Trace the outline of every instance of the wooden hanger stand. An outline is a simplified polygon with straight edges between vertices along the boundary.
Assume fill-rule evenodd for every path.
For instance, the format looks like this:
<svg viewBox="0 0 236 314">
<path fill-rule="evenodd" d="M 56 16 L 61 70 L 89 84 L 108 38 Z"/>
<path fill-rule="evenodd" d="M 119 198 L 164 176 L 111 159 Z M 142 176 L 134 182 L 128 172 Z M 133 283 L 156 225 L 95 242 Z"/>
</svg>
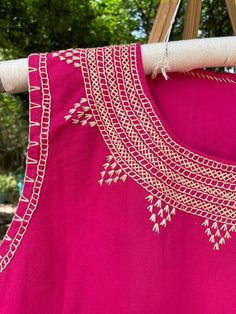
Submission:
<svg viewBox="0 0 236 314">
<path fill-rule="evenodd" d="M 177 6 L 179 2 L 176 0 L 161 0 L 153 25 L 152 29 L 149 36 L 148 43 L 164 42 L 164 41 L 169 28 Z M 183 39 L 192 39 L 197 38 L 199 28 L 202 4 L 202 0 L 188 0 L 187 5 L 184 24 Z M 234 35 L 236 35 L 236 4 L 235 0 L 225 0 Z"/>
</svg>

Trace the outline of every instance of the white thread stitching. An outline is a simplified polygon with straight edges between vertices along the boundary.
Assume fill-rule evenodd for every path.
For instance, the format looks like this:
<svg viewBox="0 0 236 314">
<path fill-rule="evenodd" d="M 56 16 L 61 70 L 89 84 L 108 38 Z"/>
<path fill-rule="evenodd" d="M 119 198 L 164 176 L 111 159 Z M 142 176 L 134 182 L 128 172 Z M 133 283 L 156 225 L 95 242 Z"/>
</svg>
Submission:
<svg viewBox="0 0 236 314">
<path fill-rule="evenodd" d="M 49 85 L 49 80 L 47 70 L 47 53 L 43 53 L 34 55 L 39 56 L 39 64 L 40 86 L 29 86 L 30 96 L 30 111 L 35 108 L 31 106 L 34 104 L 31 100 L 33 96 L 31 92 L 42 89 L 42 113 L 40 126 L 40 148 L 39 159 L 37 165 L 37 171 L 35 180 L 28 175 L 28 164 L 26 164 L 26 170 L 23 191 L 28 188 L 28 184 L 34 183 L 33 189 L 29 198 L 28 205 L 25 210 L 23 217 L 19 216 L 16 209 L 16 212 L 1 244 L 0 249 L 4 240 L 10 241 L 8 250 L 5 255 L 1 255 L 0 266 L 0 274 L 5 269 L 13 257 L 26 231 L 32 216 L 37 206 L 39 199 L 41 189 L 44 178 L 46 167 L 49 146 L 48 135 L 49 137 L 51 102 L 51 97 Z M 13 239 L 9 237 L 8 232 L 10 233 L 12 229 L 11 226 L 16 221 L 21 222 Z M 24 202 L 24 198 L 20 197 L 17 207 L 18 209 L 21 203 Z M 28 140 L 28 147 L 32 146 L 31 143 L 37 143 L 29 139 Z M 29 126 L 29 138 L 31 128 L 36 126 L 31 123 Z M 29 153 L 27 150 L 28 160 L 36 160 L 33 158 L 29 157 Z M 45 137 L 41 136 L 45 133 Z"/>
<path fill-rule="evenodd" d="M 209 213 L 209 212 L 204 213 L 203 210 L 197 209 L 195 208 L 191 209 L 189 207 L 187 212 L 191 212 L 191 214 L 194 210 L 196 215 L 199 215 L 199 212 L 201 212 L 201 216 L 206 217 L 209 215 L 212 217 L 218 217 L 219 222 L 220 221 L 227 220 L 228 222 L 228 217 L 223 217 L 219 215 L 214 215 L 213 213 Z M 93 99 L 93 94 L 92 96 L 89 92 L 88 95 L 89 93 L 88 98 L 89 98 L 91 102 L 93 102 L 92 97 Z M 86 85 L 87 89 L 90 84 L 86 78 L 85 83 L 85 87 Z M 104 112 L 105 108 L 102 108 L 103 114 L 105 114 Z M 134 179 L 137 180 L 138 180 L 136 175 L 135 177 L 134 175 Z M 95 112 L 94 110 L 95 115 L 97 114 L 95 109 L 94 108 Z M 105 138 L 107 137 L 105 136 L 107 135 L 103 134 Z M 88 74 L 84 73 L 85 76 Z M 89 59 L 89 56 L 86 57 Z M 83 52 L 82 50 L 82 54 L 83 56 Z M 86 67 L 88 66 L 83 65 Z M 231 220 L 230 217 L 229 220 Z M 90 87 L 89 89 L 91 90 Z M 97 65 L 99 65 L 98 63 Z M 180 203 L 179 205 L 181 205 Z M 102 65 L 102 62 L 101 63 Z"/>
</svg>

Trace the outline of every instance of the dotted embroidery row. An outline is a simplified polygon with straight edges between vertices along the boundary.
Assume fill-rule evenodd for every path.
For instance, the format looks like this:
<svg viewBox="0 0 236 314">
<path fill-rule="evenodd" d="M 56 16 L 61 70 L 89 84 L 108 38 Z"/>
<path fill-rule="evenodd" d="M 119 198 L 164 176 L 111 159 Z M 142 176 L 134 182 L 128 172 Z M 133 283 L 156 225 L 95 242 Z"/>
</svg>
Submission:
<svg viewBox="0 0 236 314">
<path fill-rule="evenodd" d="M 214 80 L 220 82 L 227 83 L 231 83 L 235 84 L 236 82 L 232 79 L 226 78 L 228 77 L 222 78 L 224 77 L 218 77 L 207 74 L 205 74 L 197 72 L 187 71 L 189 72 L 178 72 L 185 75 L 190 75 L 196 77 L 205 79 Z"/>
</svg>

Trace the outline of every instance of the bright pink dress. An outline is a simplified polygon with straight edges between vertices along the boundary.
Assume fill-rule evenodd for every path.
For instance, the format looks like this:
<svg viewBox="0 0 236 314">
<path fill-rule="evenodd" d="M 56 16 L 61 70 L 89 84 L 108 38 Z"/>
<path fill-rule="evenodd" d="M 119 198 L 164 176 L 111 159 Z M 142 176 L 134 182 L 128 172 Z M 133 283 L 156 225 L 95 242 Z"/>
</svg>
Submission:
<svg viewBox="0 0 236 314">
<path fill-rule="evenodd" d="M 74 48 L 46 53 L 33 53 L 28 56 L 29 102 L 30 114 L 26 172 L 23 190 L 14 218 L 0 247 L 0 314 L 231 314 L 236 312 L 236 75 L 228 73 L 221 74 L 205 70 L 196 70 L 185 73 L 169 73 L 169 80 L 165 80 L 160 73 L 153 81 L 144 75 L 140 43 L 86 49 Z"/>
</svg>

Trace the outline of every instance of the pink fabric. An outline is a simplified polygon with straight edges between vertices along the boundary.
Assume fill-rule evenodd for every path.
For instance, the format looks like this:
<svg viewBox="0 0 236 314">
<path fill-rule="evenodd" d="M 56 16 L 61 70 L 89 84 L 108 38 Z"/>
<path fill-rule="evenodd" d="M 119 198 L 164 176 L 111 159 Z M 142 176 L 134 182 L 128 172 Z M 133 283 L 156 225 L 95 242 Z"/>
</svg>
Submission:
<svg viewBox="0 0 236 314">
<path fill-rule="evenodd" d="M 121 49 L 117 46 L 96 49 L 96 66 L 91 66 L 95 50 L 77 49 L 45 53 L 36 53 L 29 55 L 29 93 L 30 119 L 27 169 L 23 192 L 13 221 L 0 247 L 1 262 L 0 285 L 1 294 L 0 313 L 7 314 L 127 314 L 233 314 L 236 310 L 236 237 L 233 231 L 219 250 L 214 250 L 203 225 L 204 220 L 202 216 L 176 209 L 176 216 L 158 233 L 152 231 L 153 226 L 147 206 L 148 187 L 138 182 L 134 169 L 128 173 L 121 158 L 116 160 L 122 171 L 118 176 L 124 179 L 100 184 L 105 164 L 110 162 L 107 158 L 119 144 L 113 147 L 106 137 L 108 131 L 99 118 L 98 106 L 100 102 L 109 105 L 109 97 L 118 97 L 115 110 L 119 110 L 119 102 L 131 99 L 126 105 L 134 109 L 136 96 L 132 92 L 133 84 L 137 84 L 136 89 L 141 88 L 146 96 L 140 96 L 139 103 L 150 99 L 153 109 L 168 132 L 179 145 L 202 158 L 213 159 L 226 172 L 231 173 L 227 186 L 222 187 L 222 193 L 228 188 L 233 190 L 235 182 L 228 183 L 235 177 L 236 155 L 236 108 L 234 101 L 236 94 L 236 78 L 234 74 L 221 74 L 203 70 L 193 70 L 190 74 L 170 73 L 167 82 L 160 73 L 154 81 L 144 75 L 141 56 L 140 44 L 133 44 Z M 124 90 L 121 85 L 113 90 L 114 95 L 108 95 L 113 85 L 122 81 L 125 71 L 131 69 L 131 79 Z M 102 72 L 105 60 L 109 66 L 116 66 L 115 71 Z M 131 144 L 124 140 L 131 154 L 136 142 Z M 146 162 L 141 157 L 143 152 L 139 150 L 141 166 Z M 128 53 L 126 67 L 121 65 Z M 232 212 L 226 218 L 234 222 Z M 159 148 L 153 147 L 153 154 L 159 152 Z M 123 120 L 123 128 L 130 122 Z M 96 70 L 101 74 L 96 80 Z M 116 75 L 116 80 L 112 82 L 112 75 Z M 133 111 L 126 116 L 132 118 Z M 136 108 L 135 115 L 141 113 Z M 232 200 L 236 195 L 232 192 Z"/>
</svg>

